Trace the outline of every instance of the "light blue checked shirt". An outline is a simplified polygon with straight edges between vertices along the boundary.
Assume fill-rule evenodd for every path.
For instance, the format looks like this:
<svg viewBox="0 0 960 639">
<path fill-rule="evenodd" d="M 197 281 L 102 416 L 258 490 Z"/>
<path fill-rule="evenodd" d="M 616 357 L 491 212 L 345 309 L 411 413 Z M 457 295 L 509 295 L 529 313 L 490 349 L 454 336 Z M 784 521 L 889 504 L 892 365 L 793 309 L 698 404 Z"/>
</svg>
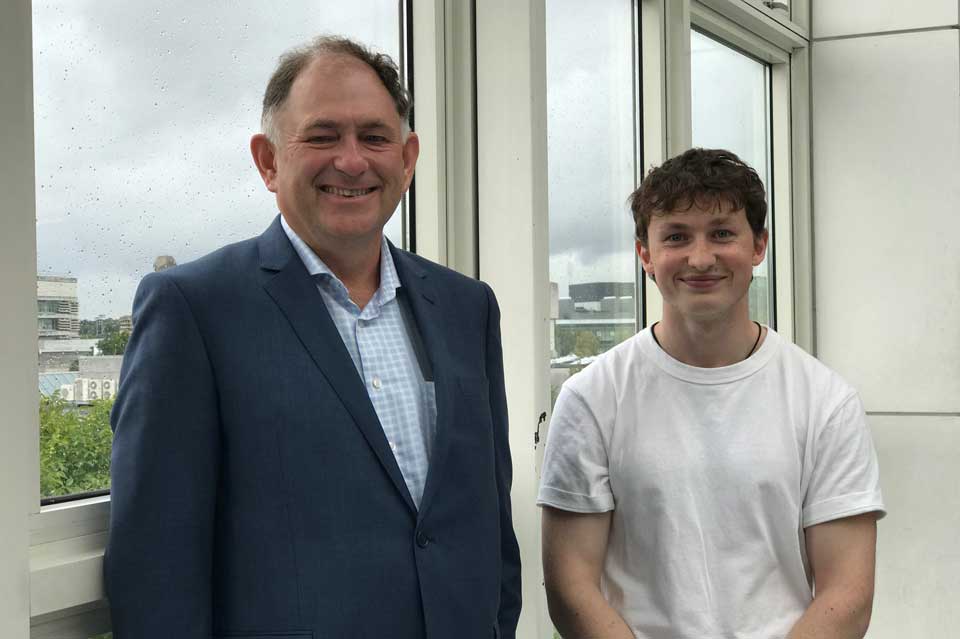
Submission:
<svg viewBox="0 0 960 639">
<path fill-rule="evenodd" d="M 305 267 L 314 278 L 322 298 L 362 379 L 413 500 L 419 509 L 426 478 L 436 425 L 436 401 L 434 383 L 424 380 L 407 326 L 400 308 L 397 291 L 401 284 L 386 239 L 381 242 L 380 286 L 368 304 L 361 310 L 350 298 L 345 286 L 313 251 L 293 230 L 281 216 L 282 226 Z"/>
</svg>

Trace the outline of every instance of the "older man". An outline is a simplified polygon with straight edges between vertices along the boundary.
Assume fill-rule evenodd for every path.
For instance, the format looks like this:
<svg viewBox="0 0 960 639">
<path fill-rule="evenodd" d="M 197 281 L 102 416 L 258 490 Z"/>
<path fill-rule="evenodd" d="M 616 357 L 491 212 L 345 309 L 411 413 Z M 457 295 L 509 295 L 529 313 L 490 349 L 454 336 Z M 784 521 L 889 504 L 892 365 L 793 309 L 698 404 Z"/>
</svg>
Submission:
<svg viewBox="0 0 960 639">
<path fill-rule="evenodd" d="M 116 639 L 240 637 L 423 639 L 514 637 L 520 607 L 519 558 L 510 509 L 511 472 L 497 302 L 487 286 L 391 246 L 382 231 L 412 179 L 420 143 L 407 124 L 410 102 L 391 60 L 343 38 L 322 38 L 284 55 L 268 84 L 263 103 L 263 131 L 251 140 L 252 155 L 267 188 L 275 194 L 280 214 L 261 236 L 223 248 L 197 261 L 145 277 L 133 305 L 136 327 L 128 349 L 113 418 L 113 506 L 106 576 Z"/>
</svg>

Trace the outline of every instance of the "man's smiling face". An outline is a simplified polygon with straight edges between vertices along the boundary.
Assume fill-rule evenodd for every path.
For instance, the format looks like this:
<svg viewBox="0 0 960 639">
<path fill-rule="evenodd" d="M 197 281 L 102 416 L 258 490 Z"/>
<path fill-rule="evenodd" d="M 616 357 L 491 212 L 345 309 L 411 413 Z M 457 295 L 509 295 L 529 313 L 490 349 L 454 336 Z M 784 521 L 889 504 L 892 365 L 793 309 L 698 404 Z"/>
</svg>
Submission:
<svg viewBox="0 0 960 639">
<path fill-rule="evenodd" d="M 719 206 L 712 203 L 696 203 L 688 210 L 652 216 L 649 224 L 647 246 L 637 245 L 644 271 L 653 274 L 666 304 L 685 318 L 706 319 L 725 316 L 735 311 L 748 313 L 748 293 L 753 267 L 762 263 L 767 243 L 767 231 L 755 238 L 743 209 L 733 210 L 721 200 Z"/>
<path fill-rule="evenodd" d="M 393 213 L 411 181 L 419 149 L 417 136 L 411 132 L 404 138 L 401 121 L 392 98 L 374 71 L 361 61 L 345 55 L 325 54 L 310 62 L 293 83 L 289 96 L 277 115 L 277 132 L 273 175 L 265 176 L 268 188 L 276 194 L 279 208 L 294 231 L 318 253 L 350 244 L 379 242 L 383 227 Z"/>
</svg>

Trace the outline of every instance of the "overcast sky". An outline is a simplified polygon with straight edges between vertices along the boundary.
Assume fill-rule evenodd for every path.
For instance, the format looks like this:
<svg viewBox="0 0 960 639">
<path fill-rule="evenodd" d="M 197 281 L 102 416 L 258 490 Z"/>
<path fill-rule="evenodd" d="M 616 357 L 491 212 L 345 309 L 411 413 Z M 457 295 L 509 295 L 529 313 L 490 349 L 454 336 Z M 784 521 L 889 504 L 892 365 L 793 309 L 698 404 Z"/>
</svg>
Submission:
<svg viewBox="0 0 960 639">
<path fill-rule="evenodd" d="M 320 33 L 344 33 L 399 57 L 399 19 L 396 0 L 298 0 L 272 6 L 262 2 L 158 0 L 36 0 L 34 11 L 38 272 L 78 277 L 81 318 L 129 314 L 135 287 L 158 255 L 170 254 L 179 262 L 192 260 L 224 244 L 260 234 L 277 214 L 274 199 L 263 185 L 247 150 L 250 136 L 258 130 L 262 91 L 277 58 L 285 49 Z M 565 296 L 570 282 L 634 280 L 633 229 L 626 200 L 635 186 L 635 98 L 631 4 L 622 0 L 594 0 L 587 11 L 581 0 L 552 0 L 547 3 L 548 157 L 550 224 L 550 276 Z M 713 80 L 694 100 L 694 131 L 713 144 L 756 148 L 748 116 L 754 96 L 724 89 L 753 81 L 748 64 L 737 67 L 717 52 L 696 51 L 694 76 Z M 400 238 L 399 214 L 387 226 L 390 237 Z"/>
<path fill-rule="evenodd" d="M 34 2 L 34 79 L 36 135 L 38 273 L 78 277 L 80 318 L 129 314 L 136 285 L 160 254 L 171 254 L 179 263 L 194 259 L 224 244 L 256 235 L 265 229 L 277 213 L 274 198 L 263 186 L 247 148 L 250 136 L 259 130 L 261 94 L 278 56 L 289 47 L 324 32 L 351 35 L 397 57 L 400 48 L 396 0 L 352 0 L 348 3 L 319 0 L 296 0 L 276 5 L 260 2 L 159 0 L 57 0 Z M 391 223 L 399 228 L 399 215 Z"/>
</svg>

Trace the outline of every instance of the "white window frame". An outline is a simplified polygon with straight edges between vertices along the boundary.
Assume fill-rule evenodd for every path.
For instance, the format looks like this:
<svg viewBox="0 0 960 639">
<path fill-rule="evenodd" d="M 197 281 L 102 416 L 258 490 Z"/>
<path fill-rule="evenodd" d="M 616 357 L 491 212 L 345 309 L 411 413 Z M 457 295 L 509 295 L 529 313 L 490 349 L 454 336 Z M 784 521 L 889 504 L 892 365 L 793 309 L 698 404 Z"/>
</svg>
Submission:
<svg viewBox="0 0 960 639">
<path fill-rule="evenodd" d="M 808 33 L 804 27 L 790 21 L 779 11 L 770 10 L 757 0 L 679 0 L 672 2 L 661 1 L 649 3 L 648 12 L 653 19 L 660 18 L 665 42 L 663 49 L 666 59 L 659 66 L 663 74 L 662 87 L 668 122 L 662 127 L 667 158 L 691 146 L 689 30 L 692 26 L 753 56 L 770 64 L 771 104 L 772 187 L 769 198 L 775 217 L 773 239 L 777 332 L 812 352 L 813 346 L 813 328 L 810 215 Z M 656 287 L 645 285 L 645 294 L 647 326 L 661 318 L 662 300 Z M 651 142 L 646 165 L 658 163 L 657 149 Z"/>
</svg>

